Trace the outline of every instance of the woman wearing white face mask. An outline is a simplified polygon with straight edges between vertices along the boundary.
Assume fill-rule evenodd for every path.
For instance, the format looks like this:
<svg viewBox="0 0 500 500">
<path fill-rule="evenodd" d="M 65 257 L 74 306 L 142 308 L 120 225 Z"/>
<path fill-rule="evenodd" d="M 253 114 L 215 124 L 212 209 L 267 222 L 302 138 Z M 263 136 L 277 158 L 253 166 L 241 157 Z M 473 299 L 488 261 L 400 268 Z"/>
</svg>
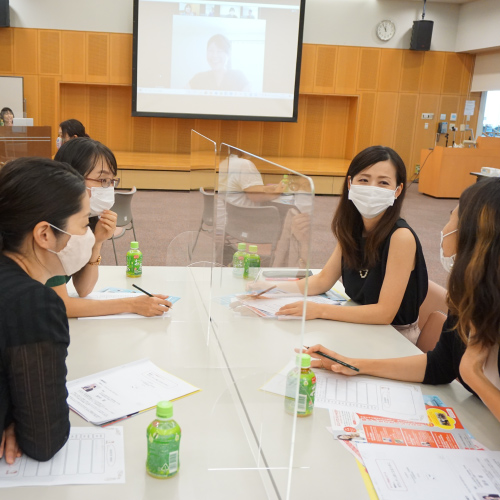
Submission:
<svg viewBox="0 0 500 500">
<path fill-rule="evenodd" d="M 341 276 L 347 293 L 360 307 L 345 307 L 307 302 L 306 319 L 322 318 L 355 323 L 378 324 L 391 324 L 415 344 L 419 334 L 417 325 L 419 309 L 427 293 L 428 281 L 426 266 L 421 246 L 416 234 L 400 216 L 406 185 L 406 169 L 399 155 L 391 149 L 383 146 L 373 146 L 362 151 L 352 160 L 346 178 L 341 199 L 332 223 L 332 229 L 339 242 L 323 270 L 309 279 L 308 294 L 313 295 L 327 292 Z M 278 314 L 302 315 L 302 303 L 298 302 L 281 308 Z M 305 286 L 305 282 L 298 282 L 301 292 Z"/>
<path fill-rule="evenodd" d="M 0 171 L 0 273 L 2 277 L 0 292 L 0 400 L 0 457 L 5 456 L 7 463 L 12 463 L 20 451 L 37 460 L 47 461 L 66 443 L 70 428 L 66 386 L 66 359 L 69 342 L 69 328 L 64 304 L 54 291 L 43 285 L 51 276 L 79 269 L 90 256 L 94 238 L 88 227 L 89 201 L 86 195 L 83 177 L 68 165 L 43 158 L 22 158 L 7 163 Z"/>
<path fill-rule="evenodd" d="M 320 345 L 311 346 L 306 352 L 317 358 L 311 365 L 347 375 L 369 375 L 404 381 L 431 384 L 449 383 L 458 378 L 468 391 L 475 392 L 500 422 L 500 313 L 500 178 L 474 184 L 461 194 L 459 207 L 452 212 L 449 222 L 443 230 L 444 236 L 442 254 L 446 257 L 455 256 L 449 279 L 448 304 L 450 311 L 436 347 L 426 354 L 394 359 L 359 359 L 347 358 Z M 317 355 L 317 351 L 321 351 L 359 369 L 358 373 Z"/>
<path fill-rule="evenodd" d="M 90 226 L 95 236 L 95 243 L 89 258 L 78 272 L 64 276 L 58 276 L 49 281 L 47 285 L 53 287 L 65 302 L 68 316 L 75 317 L 96 316 L 132 312 L 146 316 L 162 315 L 165 311 L 165 307 L 170 307 L 170 302 L 165 300 L 167 296 L 159 295 L 155 297 L 141 296 L 131 299 L 120 299 L 103 301 L 87 300 L 83 301 L 77 298 L 72 298 L 68 296 L 66 284 L 71 275 L 75 287 L 80 297 L 85 297 L 93 290 L 98 278 L 98 269 L 101 259 L 100 255 L 102 244 L 112 236 L 116 228 L 117 214 L 109 209 L 114 205 L 114 189 L 120 181 L 116 178 L 117 170 L 117 165 L 115 157 L 111 150 L 104 145 L 90 138 L 77 137 L 63 144 L 54 158 L 59 161 L 68 163 L 78 171 L 84 178 L 90 201 Z"/>
</svg>

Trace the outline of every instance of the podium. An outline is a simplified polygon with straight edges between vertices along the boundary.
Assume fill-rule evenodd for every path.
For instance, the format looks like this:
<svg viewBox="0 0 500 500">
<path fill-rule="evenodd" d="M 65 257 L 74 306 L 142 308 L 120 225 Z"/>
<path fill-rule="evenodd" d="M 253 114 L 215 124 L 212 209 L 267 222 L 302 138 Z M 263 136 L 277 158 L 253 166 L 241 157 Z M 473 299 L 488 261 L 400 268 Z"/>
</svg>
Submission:
<svg viewBox="0 0 500 500">
<path fill-rule="evenodd" d="M 29 156 L 36 156 L 48 158 L 52 158 L 51 131 L 51 126 L 4 126 L 0 128 L 0 164 L 17 158 Z"/>
<path fill-rule="evenodd" d="M 478 148 L 446 148 L 438 146 L 431 150 L 421 150 L 421 168 L 419 182 L 419 192 L 437 198 L 459 198 L 462 192 L 477 180 L 471 173 L 481 171 L 481 167 L 487 167 L 500 168 L 500 139 L 498 139 L 498 148 L 493 144 L 488 143 L 488 147 L 481 147 L 481 141 L 478 141 Z"/>
</svg>

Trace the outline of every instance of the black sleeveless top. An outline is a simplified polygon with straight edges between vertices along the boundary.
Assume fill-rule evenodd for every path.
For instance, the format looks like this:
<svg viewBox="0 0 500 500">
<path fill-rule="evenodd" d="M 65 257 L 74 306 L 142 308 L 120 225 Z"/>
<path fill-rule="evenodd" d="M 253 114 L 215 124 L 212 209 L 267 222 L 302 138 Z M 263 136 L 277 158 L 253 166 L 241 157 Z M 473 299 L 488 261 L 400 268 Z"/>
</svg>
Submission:
<svg viewBox="0 0 500 500">
<path fill-rule="evenodd" d="M 394 232 L 400 228 L 408 228 L 412 233 L 416 242 L 416 254 L 415 267 L 412 271 L 399 309 L 391 324 L 396 325 L 407 325 L 415 322 L 419 315 L 419 309 L 427 294 L 428 286 L 428 274 L 421 245 L 417 236 L 405 220 L 400 218 L 395 224 L 391 231 L 379 248 L 379 258 L 377 264 L 367 272 L 357 269 L 353 270 L 347 267 L 342 259 L 342 278 L 346 293 L 352 300 L 362 305 L 374 304 L 378 302 L 381 289 L 384 280 L 391 238 Z M 362 251 L 364 251 L 365 238 L 362 238 L 361 245 Z M 366 274 L 365 278 L 361 277 Z"/>
</svg>

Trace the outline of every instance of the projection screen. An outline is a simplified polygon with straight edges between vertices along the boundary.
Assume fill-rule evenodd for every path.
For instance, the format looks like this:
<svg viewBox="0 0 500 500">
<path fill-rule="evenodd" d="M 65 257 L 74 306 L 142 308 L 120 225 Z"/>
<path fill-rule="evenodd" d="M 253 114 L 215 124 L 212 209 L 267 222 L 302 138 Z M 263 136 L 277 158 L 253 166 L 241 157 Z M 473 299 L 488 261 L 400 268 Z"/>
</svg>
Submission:
<svg viewBox="0 0 500 500">
<path fill-rule="evenodd" d="M 170 0 L 134 0 L 134 30 L 132 116 L 147 116 L 276 121 L 296 121 L 297 113 L 302 37 L 305 0 L 248 0 L 244 2 L 214 1 L 181 2 Z"/>
</svg>

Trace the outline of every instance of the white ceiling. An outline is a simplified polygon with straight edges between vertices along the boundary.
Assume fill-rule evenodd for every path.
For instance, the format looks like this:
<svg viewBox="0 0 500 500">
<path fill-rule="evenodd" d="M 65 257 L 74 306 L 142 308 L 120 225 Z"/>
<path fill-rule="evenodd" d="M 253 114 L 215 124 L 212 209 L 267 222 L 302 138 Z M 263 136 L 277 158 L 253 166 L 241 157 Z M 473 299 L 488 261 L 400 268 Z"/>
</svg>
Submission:
<svg viewBox="0 0 500 500">
<path fill-rule="evenodd" d="M 426 0 L 431 3 L 437 2 L 435 3 L 445 3 L 458 4 L 462 4 L 471 3 L 479 0 Z M 414 0 L 412 1 L 417 1 L 423 4 L 423 0 Z"/>
</svg>

